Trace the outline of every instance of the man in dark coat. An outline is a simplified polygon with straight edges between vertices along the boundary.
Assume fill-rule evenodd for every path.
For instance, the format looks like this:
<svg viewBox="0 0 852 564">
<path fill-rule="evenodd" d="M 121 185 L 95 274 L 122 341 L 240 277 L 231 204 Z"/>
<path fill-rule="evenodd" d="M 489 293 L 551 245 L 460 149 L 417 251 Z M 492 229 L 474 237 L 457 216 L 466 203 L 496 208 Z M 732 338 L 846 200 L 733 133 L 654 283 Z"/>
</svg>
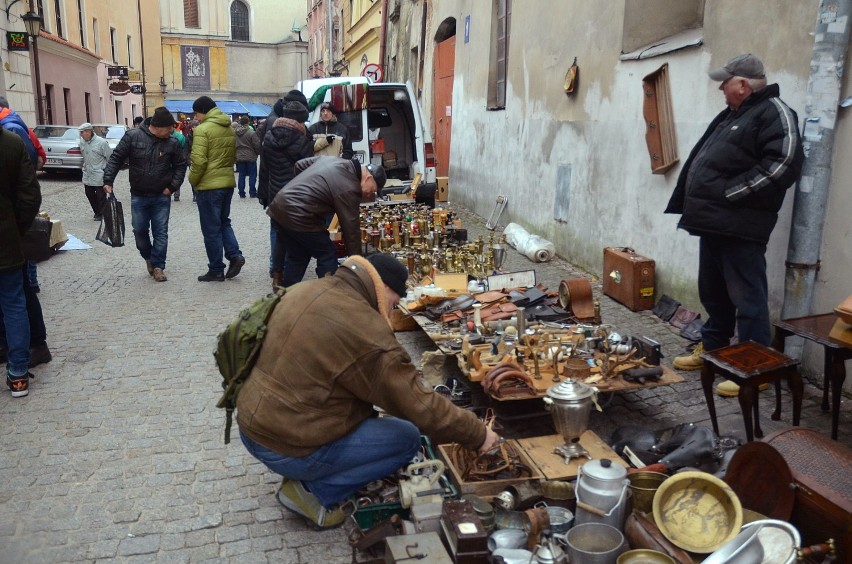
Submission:
<svg viewBox="0 0 852 564">
<path fill-rule="evenodd" d="M 765 251 L 787 189 L 799 179 L 804 158 L 796 113 L 780 100 L 778 84 L 767 85 L 762 62 L 755 55 L 747 54 L 734 57 L 723 67 L 709 73 L 710 79 L 719 81 L 728 107 L 714 119 L 689 156 L 680 173 L 676 187 L 665 212 L 682 214 L 677 226 L 700 238 L 698 285 L 700 299 L 709 317 L 702 331 L 702 344 L 693 355 L 675 358 L 675 368 L 687 370 L 701 368 L 700 351 L 727 347 L 736 330 L 740 342 L 751 340 L 764 345 L 770 343 L 770 329 Z M 716 388 L 720 394 L 736 396 L 736 386 L 726 382 Z"/>
<path fill-rule="evenodd" d="M 309 127 L 309 133 L 314 141 L 314 151 L 319 155 L 339 156 L 345 159 L 351 159 L 354 154 L 349 129 L 343 124 L 338 121 L 329 103 L 323 103 L 321 107 L 320 120 Z"/>
<path fill-rule="evenodd" d="M 26 276 L 25 263 L 21 245 L 21 237 L 29 228 L 41 206 L 41 194 L 32 163 L 21 138 L 0 126 L 0 310 L 7 340 L 6 347 L 7 365 L 6 382 L 13 398 L 23 397 L 29 394 L 30 330 L 24 288 Z"/>
</svg>

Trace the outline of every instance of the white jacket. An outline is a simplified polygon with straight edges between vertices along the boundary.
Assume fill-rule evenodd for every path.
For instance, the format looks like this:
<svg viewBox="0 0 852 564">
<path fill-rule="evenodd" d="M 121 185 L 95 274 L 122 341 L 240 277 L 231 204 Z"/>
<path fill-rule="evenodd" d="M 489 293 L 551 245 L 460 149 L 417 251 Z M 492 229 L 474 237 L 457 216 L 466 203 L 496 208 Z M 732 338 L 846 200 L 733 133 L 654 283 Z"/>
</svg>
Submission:
<svg viewBox="0 0 852 564">
<path fill-rule="evenodd" d="M 83 158 L 82 179 L 84 185 L 91 186 L 103 186 L 104 182 L 103 177 L 105 167 L 112 153 L 112 149 L 107 140 L 94 134 L 88 142 L 81 135 L 80 140 L 80 147 Z"/>
</svg>

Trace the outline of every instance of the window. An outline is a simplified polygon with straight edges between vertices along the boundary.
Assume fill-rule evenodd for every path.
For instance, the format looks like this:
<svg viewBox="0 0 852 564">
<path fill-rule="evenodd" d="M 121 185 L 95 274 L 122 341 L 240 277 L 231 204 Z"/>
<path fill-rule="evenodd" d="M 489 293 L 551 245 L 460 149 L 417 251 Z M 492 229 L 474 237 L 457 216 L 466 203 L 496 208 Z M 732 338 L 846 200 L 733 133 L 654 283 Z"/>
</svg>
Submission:
<svg viewBox="0 0 852 564">
<path fill-rule="evenodd" d="M 662 54 L 685 47 L 701 45 L 705 0 L 626 0 L 625 5 L 622 39 L 622 60 L 639 59 Z"/>
<path fill-rule="evenodd" d="M 657 70 L 643 78 L 643 86 L 644 98 L 643 111 L 646 124 L 646 142 L 651 162 L 651 169 L 653 174 L 664 174 L 679 162 L 677 147 L 668 73 L 668 64 L 666 63 Z"/>
<path fill-rule="evenodd" d="M 119 124 L 123 122 L 122 118 L 123 116 L 122 102 L 116 99 L 115 104 L 115 123 Z"/>
<path fill-rule="evenodd" d="M 91 97 L 90 93 L 86 92 L 84 94 L 85 116 L 86 116 L 85 120 L 90 123 L 92 121 L 91 112 Z"/>
<path fill-rule="evenodd" d="M 45 84 L 45 97 L 44 101 L 45 109 L 45 114 L 48 124 L 53 124 L 54 122 L 53 106 L 54 94 L 54 84 Z"/>
<path fill-rule="evenodd" d="M 61 14 L 61 4 L 60 0 L 54 0 L 55 21 L 56 27 L 55 34 L 61 37 L 64 37 Z"/>
<path fill-rule="evenodd" d="M 129 34 L 127 37 L 127 67 L 133 67 L 133 49 L 132 38 Z"/>
<path fill-rule="evenodd" d="M 99 32 L 98 27 L 98 22 L 97 18 L 93 18 L 92 21 L 93 40 L 94 52 L 99 54 L 100 52 Z"/>
<path fill-rule="evenodd" d="M 231 26 L 231 39 L 237 41 L 249 41 L 249 29 L 248 6 L 240 0 L 234 0 L 230 8 Z"/>
<path fill-rule="evenodd" d="M 110 43 L 111 57 L 114 64 L 118 62 L 117 54 L 116 35 L 116 29 L 111 27 L 110 28 Z"/>
<path fill-rule="evenodd" d="M 77 0 L 78 21 L 79 27 L 80 46 L 86 47 L 86 36 L 85 32 L 84 23 L 83 0 Z"/>
<path fill-rule="evenodd" d="M 491 62 L 489 70 L 488 95 L 488 110 L 504 109 L 506 102 L 506 86 L 511 10 L 511 0 L 494 0 L 492 20 L 493 24 L 491 51 Z"/>
<path fill-rule="evenodd" d="M 197 0 L 183 0 L 184 14 L 184 23 L 186 27 L 196 28 L 200 27 L 199 22 L 199 16 Z"/>
</svg>

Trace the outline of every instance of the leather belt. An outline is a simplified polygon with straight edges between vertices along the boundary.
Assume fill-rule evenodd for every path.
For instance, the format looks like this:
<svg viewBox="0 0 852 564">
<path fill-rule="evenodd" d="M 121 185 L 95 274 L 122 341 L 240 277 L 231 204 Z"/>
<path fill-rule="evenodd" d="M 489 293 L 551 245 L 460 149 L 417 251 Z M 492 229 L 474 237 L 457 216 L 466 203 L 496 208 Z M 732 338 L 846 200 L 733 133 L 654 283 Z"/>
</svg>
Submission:
<svg viewBox="0 0 852 564">
<path fill-rule="evenodd" d="M 559 303 L 562 308 L 566 310 L 570 310 L 577 319 L 581 320 L 589 320 L 594 318 L 594 305 L 592 289 L 590 282 L 584 278 L 574 278 L 561 281 L 559 287 Z"/>
</svg>

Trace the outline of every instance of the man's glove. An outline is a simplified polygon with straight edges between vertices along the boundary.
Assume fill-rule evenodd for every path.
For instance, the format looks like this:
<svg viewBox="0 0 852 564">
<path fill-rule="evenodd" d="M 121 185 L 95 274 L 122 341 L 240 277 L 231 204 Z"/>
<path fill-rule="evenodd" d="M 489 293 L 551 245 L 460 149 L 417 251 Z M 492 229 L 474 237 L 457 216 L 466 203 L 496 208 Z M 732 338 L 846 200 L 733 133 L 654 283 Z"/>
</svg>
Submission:
<svg viewBox="0 0 852 564">
<path fill-rule="evenodd" d="M 327 143 L 330 145 L 334 142 L 335 136 L 336 135 L 327 135 L 326 138 Z"/>
</svg>

